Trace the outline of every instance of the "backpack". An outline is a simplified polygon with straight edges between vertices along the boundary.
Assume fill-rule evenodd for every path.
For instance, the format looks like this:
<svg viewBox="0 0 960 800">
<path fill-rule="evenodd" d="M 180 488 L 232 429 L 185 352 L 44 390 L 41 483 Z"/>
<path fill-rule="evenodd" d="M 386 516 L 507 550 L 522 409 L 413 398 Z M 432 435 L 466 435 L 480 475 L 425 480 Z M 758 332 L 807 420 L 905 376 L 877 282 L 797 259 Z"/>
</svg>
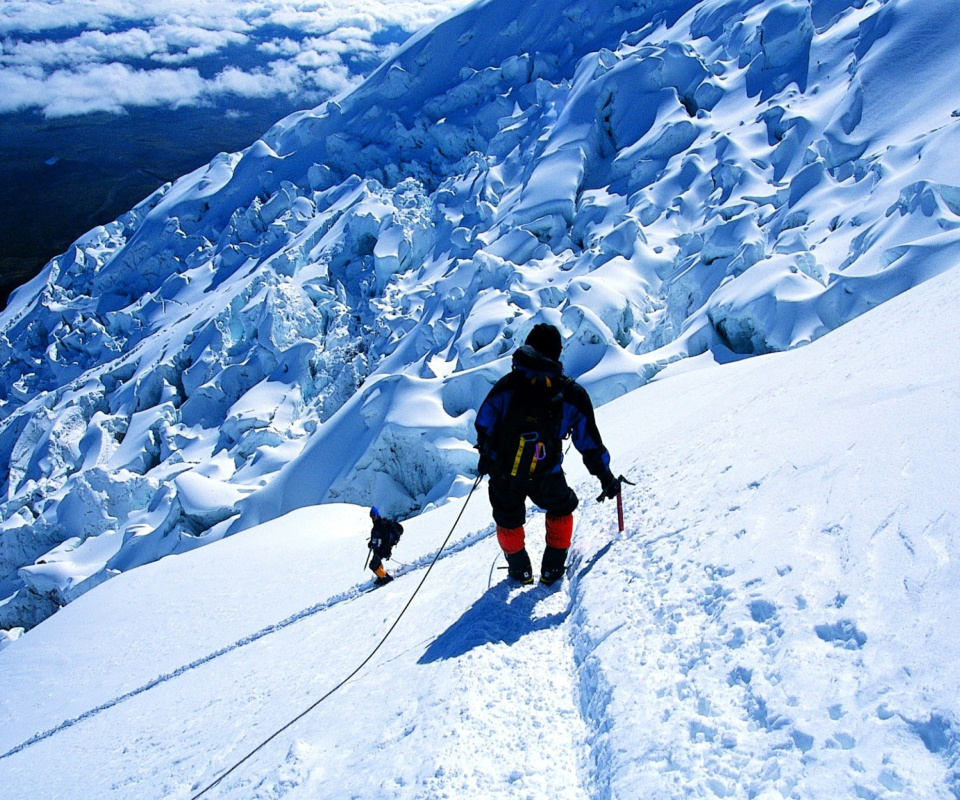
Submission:
<svg viewBox="0 0 960 800">
<path fill-rule="evenodd" d="M 562 460 L 562 440 L 560 425 L 563 402 L 563 391 L 569 380 L 564 376 L 554 376 L 548 381 L 541 378 L 533 382 L 514 372 L 510 377 L 511 396 L 504 416 L 495 432 L 494 451 L 496 455 L 495 468 L 498 473 L 518 480 L 527 480 L 552 472 Z"/>
<path fill-rule="evenodd" d="M 403 526 L 398 522 L 391 519 L 387 519 L 387 534 L 390 547 L 395 546 L 399 541 L 403 532 Z"/>
<path fill-rule="evenodd" d="M 388 518 L 380 518 L 374 527 L 369 544 L 370 549 L 387 553 L 398 543 L 403 532 L 403 526 L 398 522 Z"/>
</svg>

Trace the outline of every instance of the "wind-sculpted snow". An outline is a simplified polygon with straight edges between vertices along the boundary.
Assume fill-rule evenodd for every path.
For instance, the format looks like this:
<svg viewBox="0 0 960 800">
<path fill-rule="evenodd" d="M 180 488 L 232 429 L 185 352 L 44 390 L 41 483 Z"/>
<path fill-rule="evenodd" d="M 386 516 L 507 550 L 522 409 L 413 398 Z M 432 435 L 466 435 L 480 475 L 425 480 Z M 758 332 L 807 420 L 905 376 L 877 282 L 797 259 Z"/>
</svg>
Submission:
<svg viewBox="0 0 960 800">
<path fill-rule="evenodd" d="M 960 253 L 960 171 L 956 158 L 960 107 L 946 90 L 960 79 L 960 25 L 946 0 L 630 1 L 517 4 L 494 0 L 476 4 L 415 37 L 356 90 L 283 120 L 243 153 L 227 154 L 161 190 L 114 223 L 91 231 L 14 296 L 0 320 L 0 598 L 0 627 L 30 626 L 112 574 L 203 544 L 308 503 L 339 500 L 410 513 L 464 490 L 476 459 L 471 449 L 473 412 L 531 326 L 545 320 L 562 328 L 565 366 L 601 404 L 639 386 L 679 359 L 702 354 L 719 361 L 801 346 L 956 263 Z"/>
</svg>

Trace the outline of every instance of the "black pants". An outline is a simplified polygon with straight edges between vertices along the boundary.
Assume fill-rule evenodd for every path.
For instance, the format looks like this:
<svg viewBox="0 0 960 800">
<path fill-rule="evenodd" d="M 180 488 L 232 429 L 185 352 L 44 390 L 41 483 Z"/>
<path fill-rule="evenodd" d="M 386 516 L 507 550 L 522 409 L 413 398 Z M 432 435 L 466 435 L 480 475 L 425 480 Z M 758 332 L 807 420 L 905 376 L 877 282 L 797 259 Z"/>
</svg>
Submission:
<svg viewBox="0 0 960 800">
<path fill-rule="evenodd" d="M 372 571 L 376 572 L 378 568 L 382 565 L 383 561 L 389 559 L 392 552 L 392 548 L 387 550 L 372 550 L 372 556 L 368 566 Z"/>
<path fill-rule="evenodd" d="M 550 516 L 563 516 L 571 513 L 577 508 L 579 501 L 575 493 L 568 487 L 563 471 L 557 471 L 529 480 L 519 480 L 508 477 L 490 477 L 488 491 L 494 520 L 498 526 L 505 528 L 518 528 L 525 523 L 525 502 L 528 497 L 540 508 L 544 509 Z"/>
</svg>

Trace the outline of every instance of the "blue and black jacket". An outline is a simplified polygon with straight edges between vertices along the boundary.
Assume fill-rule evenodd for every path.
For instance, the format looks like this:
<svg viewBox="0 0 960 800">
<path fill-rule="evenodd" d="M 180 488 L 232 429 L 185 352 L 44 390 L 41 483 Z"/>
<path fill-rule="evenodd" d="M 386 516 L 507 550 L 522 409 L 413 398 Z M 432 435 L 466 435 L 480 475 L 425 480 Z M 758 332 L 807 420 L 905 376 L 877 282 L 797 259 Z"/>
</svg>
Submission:
<svg viewBox="0 0 960 800">
<path fill-rule="evenodd" d="M 602 442 L 595 420 L 593 406 L 585 389 L 572 379 L 563 375 L 561 362 L 546 357 L 530 346 L 524 344 L 514 352 L 511 371 L 494 385 L 479 409 L 475 423 L 480 454 L 480 472 L 499 478 L 526 479 L 562 469 L 562 440 L 570 436 L 588 471 L 603 483 L 613 478 L 609 465 L 609 454 Z M 537 428 L 536 432 L 527 432 L 526 428 Z"/>
</svg>

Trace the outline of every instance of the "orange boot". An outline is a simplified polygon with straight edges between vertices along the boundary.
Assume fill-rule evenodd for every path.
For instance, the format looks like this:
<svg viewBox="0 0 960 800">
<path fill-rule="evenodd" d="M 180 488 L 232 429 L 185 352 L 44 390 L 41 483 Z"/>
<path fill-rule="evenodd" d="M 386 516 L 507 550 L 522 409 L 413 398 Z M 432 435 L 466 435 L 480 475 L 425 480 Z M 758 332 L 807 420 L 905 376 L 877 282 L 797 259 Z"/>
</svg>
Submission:
<svg viewBox="0 0 960 800">
<path fill-rule="evenodd" d="M 376 568 L 375 572 L 376 578 L 375 583 L 377 586 L 381 586 L 392 581 L 393 577 L 387 573 L 382 564 Z"/>
</svg>

